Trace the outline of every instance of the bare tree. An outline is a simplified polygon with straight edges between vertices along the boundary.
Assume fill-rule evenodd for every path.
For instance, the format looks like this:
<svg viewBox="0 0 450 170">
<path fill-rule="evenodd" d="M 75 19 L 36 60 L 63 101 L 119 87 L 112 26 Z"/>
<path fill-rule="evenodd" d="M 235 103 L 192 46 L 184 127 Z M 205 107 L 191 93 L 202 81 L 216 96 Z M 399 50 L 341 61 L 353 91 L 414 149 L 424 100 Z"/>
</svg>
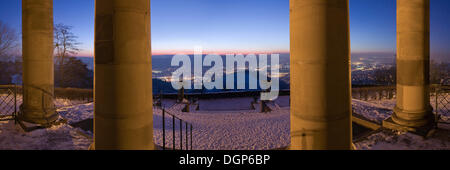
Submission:
<svg viewBox="0 0 450 170">
<path fill-rule="evenodd" d="M 56 24 L 54 27 L 54 33 L 55 53 L 55 57 L 57 58 L 57 62 L 60 67 L 64 65 L 67 58 L 68 57 L 72 56 L 77 54 L 80 50 L 77 46 L 81 44 L 76 40 L 78 37 L 74 35 L 71 31 L 72 31 L 72 26 L 65 25 L 60 23 L 61 24 Z"/>
<path fill-rule="evenodd" d="M 11 28 L 2 22 L 0 20 L 0 58 L 6 57 L 10 54 L 12 50 L 16 48 L 18 44 L 18 37 L 16 31 L 15 31 Z"/>
<path fill-rule="evenodd" d="M 76 65 L 75 59 L 69 57 L 76 55 L 80 50 L 77 45 L 81 44 L 77 41 L 78 36 L 77 38 L 72 31 L 72 27 L 61 23 L 54 26 L 54 46 L 55 50 L 54 54 L 56 59 L 55 68 L 55 82 L 57 86 L 64 87 L 69 87 L 72 81 L 75 72 L 77 71 L 72 69 L 80 67 L 71 67 L 75 63 Z"/>
</svg>

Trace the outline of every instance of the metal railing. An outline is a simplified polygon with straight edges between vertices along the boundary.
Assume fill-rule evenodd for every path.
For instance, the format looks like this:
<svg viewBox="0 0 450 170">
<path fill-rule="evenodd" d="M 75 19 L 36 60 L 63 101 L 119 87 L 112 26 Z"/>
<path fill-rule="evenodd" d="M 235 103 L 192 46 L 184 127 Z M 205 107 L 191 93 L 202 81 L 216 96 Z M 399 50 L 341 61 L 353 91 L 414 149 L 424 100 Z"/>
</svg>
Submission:
<svg viewBox="0 0 450 170">
<path fill-rule="evenodd" d="M 372 87 L 356 87 L 352 88 L 352 98 L 367 101 L 375 100 L 394 99 L 396 98 L 396 86 L 374 86 Z M 443 85 L 435 84 L 433 84 L 429 86 L 430 93 L 433 94 Z"/>
<path fill-rule="evenodd" d="M 450 94 L 450 88 L 449 79 L 444 80 L 439 86 L 435 88 L 434 94 L 435 100 L 435 106 L 434 110 L 435 114 L 435 120 L 438 124 L 439 122 L 441 114 L 442 115 L 449 115 L 450 113 L 450 97 L 449 92 Z"/>
<path fill-rule="evenodd" d="M 17 95 L 18 93 L 18 89 L 16 85 L 11 86 L 9 85 L 0 85 L 0 120 L 10 120 L 14 119 L 15 115 L 17 115 L 18 111 L 18 107 L 20 104 L 18 103 L 18 99 L 22 100 L 21 99 L 22 97 Z"/>
<path fill-rule="evenodd" d="M 440 119 L 440 115 L 450 115 L 450 79 L 445 79 L 439 84 L 434 84 L 430 85 L 429 90 L 431 99 L 434 98 L 434 102 L 431 102 L 434 106 L 435 121 L 438 122 Z M 362 87 L 352 88 L 352 98 L 367 101 L 373 100 L 394 99 L 396 98 L 396 86 L 377 86 L 375 87 Z"/>
<path fill-rule="evenodd" d="M 17 115 L 20 110 L 20 106 L 23 102 L 23 85 L 0 85 L 0 118 L 3 120 L 9 120 Z M 88 89 L 61 88 L 54 88 L 55 95 L 51 95 L 56 108 L 88 103 L 93 102 L 93 91 Z M 42 90 L 44 95 L 49 93 Z"/>
<path fill-rule="evenodd" d="M 56 106 L 62 105 L 67 106 L 71 106 L 75 105 L 88 103 L 93 102 L 93 90 L 91 89 L 86 89 L 66 88 L 55 88 L 53 97 L 55 99 L 54 102 Z M 9 103 L 14 102 L 11 100 L 6 100 L 5 94 L 8 89 L 11 93 L 14 93 L 16 103 L 18 108 L 20 106 L 23 99 L 23 86 L 21 85 L 0 85 L 0 94 L 4 98 L 0 98 L 0 102 Z M 40 89 L 38 89 L 44 92 L 42 93 L 49 93 L 45 91 Z M 10 95 L 13 96 L 12 94 Z"/>
<path fill-rule="evenodd" d="M 166 128 L 166 121 L 165 123 L 166 113 L 168 116 L 170 120 L 171 117 L 172 121 L 172 149 L 175 150 L 176 148 L 176 121 L 180 122 L 179 123 L 179 131 L 180 129 L 179 136 L 179 149 L 183 151 L 183 125 L 185 126 L 184 130 L 185 134 L 185 142 L 184 140 L 185 146 L 185 150 L 192 150 L 193 146 L 192 132 L 193 128 L 192 124 L 179 118 L 173 114 L 169 112 L 164 108 L 162 108 L 162 122 L 163 144 L 162 149 L 165 150 L 167 149 L 166 144 L 166 132 L 165 134 Z"/>
<path fill-rule="evenodd" d="M 393 99 L 395 98 L 396 91 L 396 87 L 394 86 L 378 86 L 374 87 L 364 87 L 352 88 L 352 98 L 353 98 L 366 101 L 373 100 Z"/>
</svg>

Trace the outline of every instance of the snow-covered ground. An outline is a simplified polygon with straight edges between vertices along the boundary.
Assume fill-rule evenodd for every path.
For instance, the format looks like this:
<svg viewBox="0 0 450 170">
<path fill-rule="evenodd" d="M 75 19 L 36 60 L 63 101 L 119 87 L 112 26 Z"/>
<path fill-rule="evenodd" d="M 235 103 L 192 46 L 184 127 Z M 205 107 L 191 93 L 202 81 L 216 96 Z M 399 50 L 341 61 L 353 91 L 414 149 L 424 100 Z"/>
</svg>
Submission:
<svg viewBox="0 0 450 170">
<path fill-rule="evenodd" d="M 384 100 L 375 100 L 368 102 L 360 101 L 358 102 L 365 103 L 369 103 L 373 106 L 375 106 L 381 108 L 385 108 L 390 109 L 395 107 L 396 101 L 395 99 L 391 99 L 391 100 L 386 99 Z M 442 121 L 449 122 L 450 122 L 450 112 L 447 111 L 449 110 L 445 110 L 445 108 L 441 106 L 439 106 L 439 109 L 437 110 L 432 111 L 436 113 L 438 113 L 441 117 Z M 438 103 L 442 103 L 440 102 L 446 103 L 446 101 L 450 102 L 450 94 L 446 94 L 448 95 L 445 95 L 445 99 L 443 96 L 439 96 L 438 101 Z M 435 96 L 431 96 L 430 99 L 430 103 L 433 108 L 436 108 L 436 98 Z M 450 103 L 449 103 L 445 106 L 448 108 L 450 108 Z M 353 103 L 356 103 L 354 102 L 359 100 L 353 100 Z M 389 115 L 393 113 L 391 111 Z M 439 104 L 437 105 L 442 105 L 443 104 Z"/>
<path fill-rule="evenodd" d="M 390 130 L 383 130 L 379 132 L 373 134 L 367 137 L 367 139 L 360 141 L 355 143 L 355 147 L 359 150 L 450 150 L 450 130 L 446 129 L 438 129 L 432 136 L 426 139 L 420 136 L 410 133 L 399 132 L 395 132 Z"/>
<path fill-rule="evenodd" d="M 265 114 L 247 110 L 245 111 L 202 111 L 186 113 L 176 112 L 171 112 L 183 120 L 193 124 L 193 149 L 223 150 L 254 149 L 271 149 L 280 148 L 288 145 L 290 140 L 289 129 L 289 110 L 279 110 Z M 154 109 L 154 131 L 155 143 L 162 146 L 162 114 L 160 109 Z M 172 147 L 172 119 L 168 115 L 165 120 L 166 128 L 166 146 Z M 175 124 L 176 132 L 175 138 L 176 140 L 176 148 L 179 148 L 179 121 L 177 120 Z M 185 126 L 183 123 L 183 138 L 185 138 Z"/>
<path fill-rule="evenodd" d="M 390 117 L 390 115 L 394 112 L 392 111 L 393 105 L 392 107 L 385 105 L 377 103 L 370 102 L 354 99 L 352 101 L 353 114 L 356 114 L 361 116 L 376 123 L 381 124 L 383 120 L 384 120 Z M 395 105 L 395 100 L 394 103 Z"/>
<path fill-rule="evenodd" d="M 71 125 L 64 124 L 46 129 L 41 129 L 33 131 L 29 133 L 24 132 L 19 125 L 14 124 L 14 121 L 0 121 L 0 150 L 65 150 L 83 150 L 87 149 L 92 141 L 90 138 L 84 136 L 79 132 L 80 130 L 72 127 Z"/>
<path fill-rule="evenodd" d="M 289 108 L 290 106 L 290 96 L 279 96 L 275 101 L 275 103 L 281 107 L 284 107 Z"/>
<path fill-rule="evenodd" d="M 23 131 L 19 124 L 15 124 L 13 120 L 5 121 L 0 121 L 0 150 L 8 149 L 17 150 L 86 150 L 92 142 L 92 137 L 88 136 L 92 132 L 86 132 L 79 128 L 75 128 L 69 125 L 70 124 L 89 118 L 93 118 L 93 103 L 87 104 L 75 105 L 78 103 L 82 103 L 82 101 L 76 101 L 65 99 L 58 99 L 55 100 L 55 105 L 58 109 L 57 110 L 61 117 L 65 118 L 69 124 L 64 124 L 45 129 L 41 129 L 28 132 Z M 10 102 L 3 105 L 3 109 L 8 109 L 7 113 L 2 113 L 2 115 L 8 115 L 12 114 L 11 109 L 14 110 L 14 103 Z M 17 108 L 18 110 L 21 103 L 22 103 L 20 99 L 17 104 Z"/>
<path fill-rule="evenodd" d="M 385 129 L 378 131 L 355 143 L 355 148 L 363 150 L 435 150 L 450 150 L 450 126 L 447 125 L 450 123 L 450 114 L 441 107 L 433 112 L 440 114 L 440 123 L 438 125 L 439 128 L 427 139 L 411 133 L 397 132 Z M 392 109 L 396 103 L 396 99 L 388 100 L 380 100 L 364 101 L 353 99 L 352 102 L 352 106 L 355 114 L 362 116 L 367 119 L 381 124 L 383 120 L 387 119 L 393 112 Z M 430 102 L 433 108 L 435 108 L 436 102 L 435 96 L 430 96 Z M 447 101 L 450 101 L 450 95 L 447 95 Z M 442 98 L 437 99 L 442 101 Z M 446 106 L 450 107 L 450 104 Z"/>
<path fill-rule="evenodd" d="M 81 104 L 74 106 L 60 107 L 62 108 L 57 109 L 58 113 L 67 120 L 69 124 L 77 123 L 78 122 L 88 119 L 93 119 L 94 115 L 93 114 L 94 110 L 93 103 L 89 103 L 87 104 Z"/>
<path fill-rule="evenodd" d="M 254 99 L 250 97 L 242 97 L 238 98 L 233 98 L 215 99 L 201 100 L 197 103 L 199 103 L 199 110 L 206 111 L 222 111 L 241 110 L 250 110 L 251 108 L 251 102 L 255 100 Z M 222 105 L 218 105 L 217 103 L 227 103 Z"/>
<path fill-rule="evenodd" d="M 252 100 L 244 99 L 235 101 L 218 99 L 213 102 L 207 102 L 208 108 L 221 108 L 216 110 L 202 110 L 196 111 L 192 108 L 190 113 L 181 112 L 184 105 L 167 100 L 166 110 L 193 125 L 193 149 L 200 150 L 215 150 L 219 149 L 224 150 L 255 149 L 260 150 L 281 148 L 289 145 L 290 139 L 290 118 L 288 105 L 289 97 L 285 96 L 274 102 L 280 106 L 268 113 L 260 113 L 253 110 L 243 110 L 243 106 L 249 105 Z M 65 124 L 47 129 L 42 129 L 27 133 L 23 132 L 18 125 L 14 125 L 13 121 L 0 122 L 0 149 L 87 149 L 92 140 L 92 133 Z M 435 135 L 428 139 L 424 139 L 410 133 L 400 133 L 384 130 L 375 133 L 355 143 L 356 149 L 450 149 L 450 128 L 438 129 Z M 355 112 L 368 119 L 378 123 L 387 118 L 392 114 L 391 108 L 395 105 L 395 100 L 372 101 L 368 102 L 354 99 L 352 105 Z M 76 123 L 84 120 L 93 118 L 93 103 L 58 108 L 58 111 L 62 117 L 68 120 L 68 124 Z M 161 109 L 154 107 L 154 139 L 156 144 L 162 146 L 162 113 Z M 172 147 L 172 119 L 166 114 L 165 120 L 166 146 Z M 179 120 L 175 122 L 176 134 L 176 148 L 179 148 L 180 136 Z M 186 130 L 183 122 L 183 148 L 185 148 Z M 222 106 L 227 106 L 230 110 L 222 110 Z M 447 119 L 449 115 L 444 115 L 443 122 Z M 204 100 L 200 101 L 200 105 L 205 104 Z M 190 141 L 190 132 L 187 137 Z"/>
<path fill-rule="evenodd" d="M 22 95 L 16 95 L 17 101 L 15 104 L 14 101 L 15 99 L 13 95 L 4 94 L 0 94 L 0 115 L 10 115 L 14 113 L 14 106 L 16 106 L 16 110 L 19 110 L 22 103 Z M 61 98 L 56 98 L 54 101 L 55 107 L 58 108 L 76 105 L 86 103 L 85 101 L 77 100 L 72 100 Z"/>
</svg>

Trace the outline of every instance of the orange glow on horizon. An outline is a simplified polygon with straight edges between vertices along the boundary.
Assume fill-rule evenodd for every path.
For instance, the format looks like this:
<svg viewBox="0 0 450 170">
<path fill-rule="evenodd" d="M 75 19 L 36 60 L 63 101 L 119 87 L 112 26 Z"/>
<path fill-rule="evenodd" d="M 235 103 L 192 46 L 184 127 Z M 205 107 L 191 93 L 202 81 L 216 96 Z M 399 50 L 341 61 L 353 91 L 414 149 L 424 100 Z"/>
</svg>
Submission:
<svg viewBox="0 0 450 170">
<path fill-rule="evenodd" d="M 250 50 L 247 51 L 243 50 L 219 50 L 213 51 L 207 50 L 203 50 L 203 54 L 205 55 L 210 54 L 216 54 L 220 55 L 233 54 L 281 54 L 289 53 L 289 50 L 278 50 L 274 51 Z M 180 54 L 193 55 L 195 51 L 191 50 L 176 50 L 171 51 L 159 50 L 153 50 L 151 55 L 173 55 Z M 92 51 L 92 53 L 86 52 L 82 53 L 80 53 L 76 56 L 81 57 L 93 57 L 94 55 Z"/>
<path fill-rule="evenodd" d="M 205 55 L 210 54 L 217 54 L 221 55 L 232 54 L 245 54 L 243 55 L 252 54 L 283 54 L 290 53 L 290 51 L 288 50 L 277 50 L 273 51 L 251 50 L 246 51 L 244 50 L 218 50 L 214 51 L 210 50 L 203 50 L 203 54 Z M 173 55 L 180 54 L 193 55 L 195 51 L 191 50 L 173 50 L 169 51 L 163 50 L 153 50 L 151 55 Z M 351 54 L 381 54 L 387 54 L 394 53 L 395 55 L 395 52 L 385 51 L 352 51 Z M 79 57 L 92 57 L 94 56 L 93 52 L 82 52 L 77 55 Z"/>
<path fill-rule="evenodd" d="M 258 50 L 215 50 L 216 51 L 208 50 L 204 50 L 203 49 L 202 54 L 206 55 L 209 54 L 216 54 L 220 55 L 233 54 L 276 54 L 289 53 L 289 51 L 287 50 L 268 51 Z M 185 54 L 190 55 L 194 54 L 194 51 L 192 50 L 186 50 L 168 51 L 158 50 L 154 50 L 153 52 L 152 50 L 152 55 L 168 55 Z"/>
</svg>

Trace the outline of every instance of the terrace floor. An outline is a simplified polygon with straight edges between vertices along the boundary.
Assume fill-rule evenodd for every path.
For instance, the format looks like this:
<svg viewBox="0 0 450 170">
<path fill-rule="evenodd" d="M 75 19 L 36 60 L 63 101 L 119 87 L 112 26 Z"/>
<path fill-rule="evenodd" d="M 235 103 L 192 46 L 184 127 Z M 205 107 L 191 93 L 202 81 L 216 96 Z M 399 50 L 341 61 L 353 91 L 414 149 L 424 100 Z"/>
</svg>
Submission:
<svg viewBox="0 0 450 170">
<path fill-rule="evenodd" d="M 205 101 L 199 100 L 199 110 L 193 109 L 189 113 L 181 111 L 184 106 L 168 99 L 163 102 L 167 111 L 188 122 L 193 124 L 193 150 L 250 150 L 254 149 L 258 150 L 277 149 L 284 148 L 290 144 L 290 126 L 289 103 L 289 97 L 283 96 L 273 103 L 272 112 L 262 113 L 249 109 L 252 98 L 224 99 Z M 13 121 L 0 121 L 0 149 L 67 149 L 84 150 L 88 148 L 92 140 L 93 103 L 58 108 L 59 115 L 68 120 L 68 124 L 59 125 L 46 129 L 42 129 L 27 133 L 21 130 L 20 126 L 15 125 Z M 371 130 L 356 124 L 353 125 L 354 146 L 358 149 L 378 150 L 383 149 L 450 149 L 450 128 L 447 123 L 442 123 L 433 135 L 426 139 L 410 133 L 401 133 L 385 129 Z M 390 109 L 396 100 L 368 101 L 362 101 L 353 99 L 352 105 L 355 112 L 366 119 L 377 123 L 388 117 L 392 113 Z M 160 108 L 154 107 L 154 141 L 156 145 L 162 146 L 162 112 Z M 172 138 L 172 120 L 166 117 L 165 121 L 166 147 L 172 148 Z M 179 149 L 178 143 L 180 134 L 178 122 L 176 125 L 176 144 L 175 148 Z M 450 115 L 443 115 L 441 121 L 448 122 Z M 183 139 L 185 134 L 185 127 L 183 127 Z"/>
</svg>

